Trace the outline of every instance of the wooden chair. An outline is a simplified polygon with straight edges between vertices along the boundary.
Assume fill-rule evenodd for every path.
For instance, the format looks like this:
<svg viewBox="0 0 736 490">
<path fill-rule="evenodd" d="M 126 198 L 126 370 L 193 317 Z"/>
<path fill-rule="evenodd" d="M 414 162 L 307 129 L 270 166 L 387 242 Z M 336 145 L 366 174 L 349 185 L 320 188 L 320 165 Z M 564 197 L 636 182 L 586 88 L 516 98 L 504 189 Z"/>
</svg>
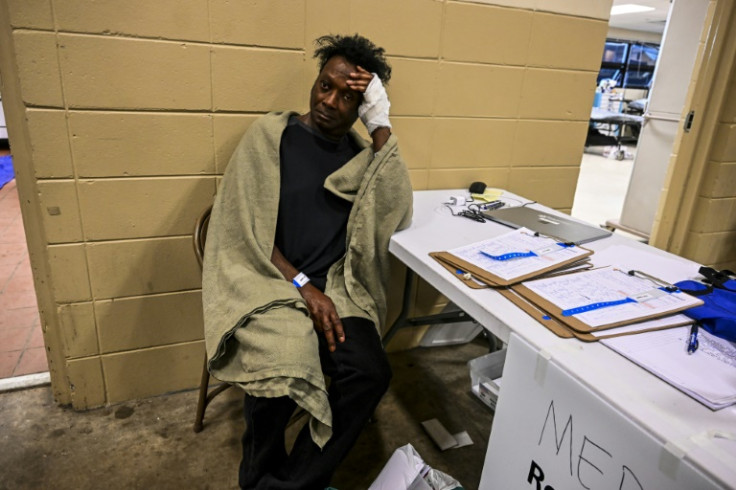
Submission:
<svg viewBox="0 0 736 490">
<path fill-rule="evenodd" d="M 198 433 L 203 429 L 203 422 L 205 411 L 209 403 L 219 394 L 233 386 L 225 382 L 208 393 L 210 376 L 207 367 L 207 355 L 205 355 L 199 391 L 198 405 L 193 430 Z M 210 205 L 201 215 L 196 221 L 193 238 L 194 251 L 201 269 L 203 263 L 204 251 L 209 222 L 212 207 Z"/>
<path fill-rule="evenodd" d="M 210 402 L 219 394 L 231 387 L 231 384 L 224 382 L 221 385 L 209 392 L 209 385 L 210 375 L 207 368 L 207 356 L 205 352 L 202 374 L 199 389 L 198 405 L 193 429 L 195 433 L 202 431 L 205 411 Z M 211 206 L 204 210 L 200 217 L 196 221 L 193 238 L 194 251 L 201 269 L 203 264 L 204 252 L 208 227 L 212 208 Z M 307 412 L 298 406 L 288 424 L 289 426 L 301 419 Z"/>
</svg>

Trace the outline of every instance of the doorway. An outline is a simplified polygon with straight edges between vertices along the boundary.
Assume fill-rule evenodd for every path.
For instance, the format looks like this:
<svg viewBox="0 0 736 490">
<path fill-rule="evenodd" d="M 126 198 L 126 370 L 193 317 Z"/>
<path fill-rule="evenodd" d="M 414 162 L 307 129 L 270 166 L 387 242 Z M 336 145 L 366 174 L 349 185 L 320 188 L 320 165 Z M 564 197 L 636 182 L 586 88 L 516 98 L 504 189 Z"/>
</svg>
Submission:
<svg viewBox="0 0 736 490">
<path fill-rule="evenodd" d="M 623 211 L 634 168 L 634 164 L 640 139 L 632 142 L 624 140 L 624 145 L 620 154 L 615 146 L 587 146 L 582 157 L 579 177 L 571 213 L 575 217 L 602 226 L 610 221 L 619 219 Z M 613 10 L 609 22 L 608 39 L 615 40 L 614 44 L 630 46 L 662 45 L 663 36 L 672 4 L 670 0 L 614 0 L 612 8 L 619 8 L 633 3 L 642 8 L 641 11 L 617 14 Z M 639 84 L 636 88 L 620 88 L 614 89 L 616 96 L 611 99 L 622 99 L 611 104 L 611 110 L 616 110 L 641 98 L 650 96 L 649 90 L 643 90 Z M 642 239 L 642 235 L 631 235 L 635 238 Z M 620 155 L 624 155 L 623 159 L 616 159 Z"/>
<path fill-rule="evenodd" d="M 0 157 L 6 177 L 0 180 L 0 390 L 36 385 L 49 381 L 48 364 L 27 247 L 16 183 L 12 175 L 12 158 L 7 139 L 0 137 Z"/>
</svg>

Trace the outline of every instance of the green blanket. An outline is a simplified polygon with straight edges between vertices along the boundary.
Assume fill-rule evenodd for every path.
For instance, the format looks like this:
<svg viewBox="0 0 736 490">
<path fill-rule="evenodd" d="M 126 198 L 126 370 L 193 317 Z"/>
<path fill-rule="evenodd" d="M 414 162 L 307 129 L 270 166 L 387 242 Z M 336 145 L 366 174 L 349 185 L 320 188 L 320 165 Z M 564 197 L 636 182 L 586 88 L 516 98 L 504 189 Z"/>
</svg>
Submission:
<svg viewBox="0 0 736 490">
<path fill-rule="evenodd" d="M 204 262 L 202 289 L 205 321 L 205 337 L 210 373 L 220 380 L 237 384 L 251 395 L 265 397 L 289 396 L 311 415 L 310 427 L 313 440 L 322 448 L 331 436 L 331 413 L 319 360 L 317 336 L 304 301 L 296 288 L 284 278 L 270 260 L 275 235 L 280 185 L 279 149 L 281 136 L 292 113 L 271 113 L 253 123 L 234 152 L 216 197 L 209 226 Z M 398 152 L 397 139 L 393 135 L 380 151 L 374 154 L 370 146 L 352 130 L 350 134 L 364 150 L 327 178 L 325 189 L 354 203 L 347 226 L 347 250 L 345 256 L 330 268 L 325 292 L 333 301 L 341 317 L 356 316 L 372 320 L 379 329 L 386 315 L 386 289 L 389 273 L 388 243 L 393 232 L 408 225 L 411 219 L 412 197 L 408 172 Z"/>
</svg>

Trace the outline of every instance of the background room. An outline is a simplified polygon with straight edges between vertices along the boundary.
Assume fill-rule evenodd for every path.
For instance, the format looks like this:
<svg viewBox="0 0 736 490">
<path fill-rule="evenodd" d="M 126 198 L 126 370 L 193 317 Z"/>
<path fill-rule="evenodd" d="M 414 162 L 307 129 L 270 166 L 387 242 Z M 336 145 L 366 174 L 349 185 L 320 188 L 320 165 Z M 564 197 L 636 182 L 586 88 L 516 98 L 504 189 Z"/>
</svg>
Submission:
<svg viewBox="0 0 736 490">
<path fill-rule="evenodd" d="M 620 220 L 629 187 L 638 147 L 642 134 L 642 125 L 648 101 L 652 92 L 654 76 L 672 3 L 668 0 L 645 0 L 637 3 L 626 0 L 614 0 L 604 49 L 602 53 L 592 114 L 608 112 L 634 116 L 628 121 L 625 116 L 619 119 L 610 114 L 607 122 L 591 118 L 581 163 L 579 179 L 571 215 L 598 225 Z M 648 233 L 643 232 L 636 235 L 641 239 L 646 239 Z M 690 77 L 680 81 L 686 85 Z"/>
<path fill-rule="evenodd" d="M 5 119 L 0 98 L 0 386 L 21 384 L 25 386 L 48 382 L 49 378 L 47 362 L 25 236 L 13 165 Z"/>
</svg>

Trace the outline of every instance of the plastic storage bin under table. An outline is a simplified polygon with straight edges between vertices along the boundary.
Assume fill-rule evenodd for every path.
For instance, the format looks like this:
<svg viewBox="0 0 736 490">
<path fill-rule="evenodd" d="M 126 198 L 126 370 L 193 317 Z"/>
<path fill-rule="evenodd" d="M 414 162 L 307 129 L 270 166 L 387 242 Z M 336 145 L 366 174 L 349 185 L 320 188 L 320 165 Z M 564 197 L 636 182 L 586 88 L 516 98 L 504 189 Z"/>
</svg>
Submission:
<svg viewBox="0 0 736 490">
<path fill-rule="evenodd" d="M 474 394 L 489 407 L 494 410 L 497 402 L 506 354 L 505 348 L 468 361 L 471 381 L 471 389 Z"/>
</svg>

